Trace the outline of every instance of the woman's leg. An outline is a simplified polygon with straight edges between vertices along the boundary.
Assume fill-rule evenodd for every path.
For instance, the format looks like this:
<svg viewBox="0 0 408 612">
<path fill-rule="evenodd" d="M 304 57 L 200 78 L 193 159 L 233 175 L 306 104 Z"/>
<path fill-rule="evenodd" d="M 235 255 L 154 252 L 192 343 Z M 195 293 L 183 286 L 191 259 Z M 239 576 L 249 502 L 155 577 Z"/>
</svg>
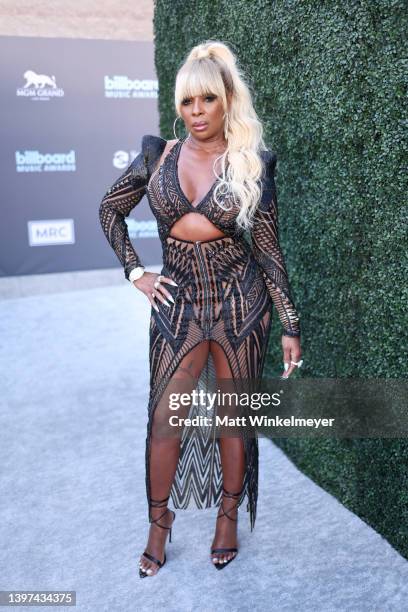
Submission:
<svg viewBox="0 0 408 612">
<path fill-rule="evenodd" d="M 180 436 L 169 437 L 169 392 L 186 393 L 191 392 L 194 387 L 208 356 L 209 350 L 209 340 L 202 342 L 195 347 L 183 358 L 175 371 L 154 412 L 153 417 L 150 458 L 150 469 L 151 499 L 156 500 L 164 500 L 169 496 L 179 460 Z M 146 550 L 157 559 L 163 560 L 165 544 L 168 531 L 151 522 Z M 159 522 L 162 526 L 171 527 L 173 517 L 171 513 L 166 511 L 166 505 L 159 507 L 150 507 L 151 517 L 154 520 L 163 515 Z M 157 565 L 142 555 L 140 559 L 141 567 L 150 574 L 155 574 L 159 569 Z M 176 416 L 184 416 L 179 408 Z"/>
<path fill-rule="evenodd" d="M 242 489 L 245 470 L 245 458 L 244 447 L 242 438 L 228 437 L 220 437 L 219 439 L 223 478 L 223 485 L 226 490 L 232 493 L 236 493 Z M 217 519 L 216 524 L 216 529 L 211 548 L 230 548 L 237 547 L 237 523 L 224 515 Z M 224 351 L 220 345 L 216 342 L 210 341 L 210 350 L 213 357 L 216 373 L 218 379 L 232 379 L 233 375 Z M 224 510 L 234 519 L 238 519 L 238 507 L 233 508 L 239 500 L 223 496 L 222 503 Z M 227 552 L 223 553 L 214 553 L 212 556 L 213 562 L 222 562 L 231 558 L 237 554 L 234 552 Z M 218 516 L 223 514 L 220 506 Z"/>
</svg>

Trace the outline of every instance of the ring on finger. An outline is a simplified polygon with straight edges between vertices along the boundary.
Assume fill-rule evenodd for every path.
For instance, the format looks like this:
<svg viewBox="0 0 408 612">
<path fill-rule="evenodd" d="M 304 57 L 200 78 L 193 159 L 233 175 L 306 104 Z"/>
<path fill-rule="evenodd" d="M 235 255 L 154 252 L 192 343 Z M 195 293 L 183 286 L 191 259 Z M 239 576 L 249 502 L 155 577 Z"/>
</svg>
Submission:
<svg viewBox="0 0 408 612">
<path fill-rule="evenodd" d="M 157 290 L 160 284 L 158 280 L 156 280 L 154 284 L 154 286 Z"/>
<path fill-rule="evenodd" d="M 163 280 L 163 276 L 161 275 L 159 275 L 157 280 L 159 281 L 157 282 L 161 282 Z"/>
</svg>

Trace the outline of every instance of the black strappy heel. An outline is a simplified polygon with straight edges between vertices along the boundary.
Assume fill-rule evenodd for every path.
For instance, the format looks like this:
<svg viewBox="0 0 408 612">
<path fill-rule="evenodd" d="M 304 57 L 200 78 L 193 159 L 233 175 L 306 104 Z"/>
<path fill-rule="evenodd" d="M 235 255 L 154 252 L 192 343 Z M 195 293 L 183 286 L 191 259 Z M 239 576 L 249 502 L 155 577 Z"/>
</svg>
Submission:
<svg viewBox="0 0 408 612">
<path fill-rule="evenodd" d="M 163 500 L 154 500 L 150 497 L 150 507 L 162 507 L 166 506 L 166 510 L 158 517 L 155 519 L 149 519 L 149 523 L 154 523 L 160 528 L 169 530 L 169 542 L 171 542 L 172 528 L 176 515 L 174 511 L 167 508 L 167 503 L 170 496 L 169 496 Z M 157 565 L 159 569 L 163 567 L 166 561 L 166 556 L 165 552 L 163 562 L 157 559 L 146 550 L 145 550 L 143 554 L 145 557 Z M 168 511 L 172 512 L 173 516 L 173 521 L 171 526 L 169 527 L 159 524 L 158 522 Z M 139 574 L 140 578 L 151 576 L 156 574 L 148 574 L 139 567 Z"/>
<path fill-rule="evenodd" d="M 227 497 L 237 499 L 237 502 L 226 512 L 223 506 L 223 504 L 221 501 L 221 509 L 223 513 L 217 516 L 217 520 L 222 517 L 225 516 L 231 520 L 237 522 L 239 518 L 234 518 L 229 516 L 229 512 L 235 509 L 238 505 L 240 497 L 243 491 L 243 487 L 238 493 L 229 493 L 223 486 L 223 497 Z M 211 556 L 215 553 L 219 553 L 232 552 L 238 553 L 238 549 L 234 547 L 235 548 L 215 548 L 211 549 Z M 217 570 L 220 570 L 227 566 L 229 563 L 235 559 L 237 555 L 235 554 L 233 557 L 224 562 L 213 563 Z"/>
</svg>

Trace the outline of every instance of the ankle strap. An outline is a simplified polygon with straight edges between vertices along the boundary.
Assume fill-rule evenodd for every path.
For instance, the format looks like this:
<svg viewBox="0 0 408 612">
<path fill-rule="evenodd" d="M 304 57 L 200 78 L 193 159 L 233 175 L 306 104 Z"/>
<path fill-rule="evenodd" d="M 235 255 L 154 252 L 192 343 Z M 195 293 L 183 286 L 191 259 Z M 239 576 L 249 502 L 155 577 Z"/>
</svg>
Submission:
<svg viewBox="0 0 408 612">
<path fill-rule="evenodd" d="M 169 499 L 170 495 L 169 496 L 162 500 L 155 500 L 152 498 L 150 498 L 149 502 L 152 507 L 162 507 L 166 506 Z"/>
<path fill-rule="evenodd" d="M 242 487 L 240 491 L 236 493 L 232 493 L 228 491 L 223 487 L 223 494 L 225 497 L 236 498 L 234 497 L 239 497 L 242 493 L 244 489 L 244 487 Z"/>
<path fill-rule="evenodd" d="M 241 495 L 244 490 L 244 485 L 241 490 L 236 493 L 232 493 L 228 491 L 223 487 L 223 496 L 228 498 L 232 498 L 236 500 L 234 504 L 230 509 L 226 510 L 223 505 L 223 501 L 222 499 L 220 508 L 222 513 L 217 516 L 217 520 L 225 516 L 232 521 L 237 522 L 238 518 L 233 518 L 230 514 L 233 510 L 238 508 L 239 503 L 239 499 Z"/>
</svg>

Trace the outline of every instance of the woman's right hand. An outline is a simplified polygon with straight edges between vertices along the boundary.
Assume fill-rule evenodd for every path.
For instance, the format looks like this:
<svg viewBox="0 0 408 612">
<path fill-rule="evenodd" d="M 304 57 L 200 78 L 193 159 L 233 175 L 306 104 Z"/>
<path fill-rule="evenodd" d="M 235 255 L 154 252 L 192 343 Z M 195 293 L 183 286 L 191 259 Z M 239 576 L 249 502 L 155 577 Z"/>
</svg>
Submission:
<svg viewBox="0 0 408 612">
<path fill-rule="evenodd" d="M 166 299 L 167 298 L 174 303 L 173 297 L 164 286 L 163 283 L 167 283 L 177 287 L 177 283 L 170 278 L 162 275 L 145 271 L 141 277 L 133 282 L 134 286 L 145 294 L 154 308 L 159 312 L 159 309 L 155 301 L 156 298 L 168 306 L 170 306 Z"/>
</svg>

